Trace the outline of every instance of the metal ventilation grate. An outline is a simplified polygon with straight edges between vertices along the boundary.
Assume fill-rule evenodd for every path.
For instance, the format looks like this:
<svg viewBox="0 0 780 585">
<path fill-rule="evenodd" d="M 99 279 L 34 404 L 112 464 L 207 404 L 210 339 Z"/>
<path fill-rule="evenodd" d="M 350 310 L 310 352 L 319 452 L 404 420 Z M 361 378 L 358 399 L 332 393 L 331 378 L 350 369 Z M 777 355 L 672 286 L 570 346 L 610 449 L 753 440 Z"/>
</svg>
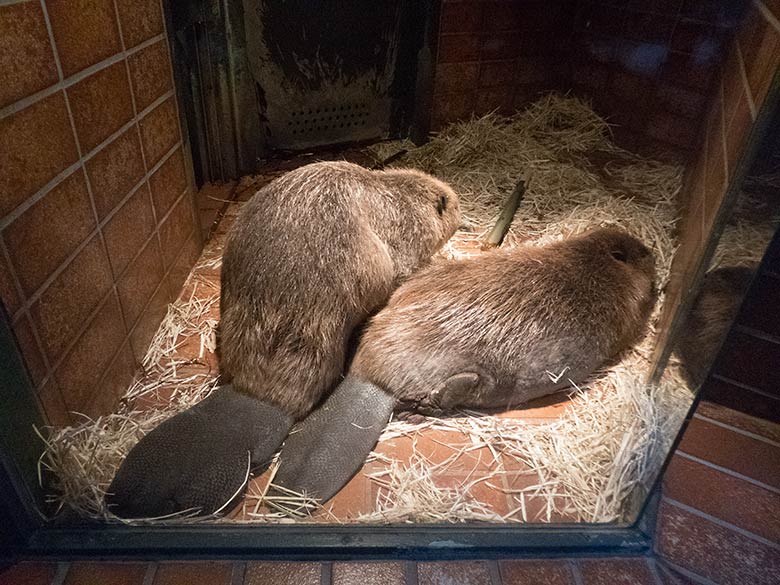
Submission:
<svg viewBox="0 0 780 585">
<path fill-rule="evenodd" d="M 337 106 L 295 110 L 290 113 L 290 118 L 287 123 L 289 131 L 292 135 L 301 136 L 314 135 L 329 131 L 343 131 L 350 128 L 359 128 L 367 126 L 371 121 L 371 106 L 366 103 L 356 103 Z"/>
</svg>

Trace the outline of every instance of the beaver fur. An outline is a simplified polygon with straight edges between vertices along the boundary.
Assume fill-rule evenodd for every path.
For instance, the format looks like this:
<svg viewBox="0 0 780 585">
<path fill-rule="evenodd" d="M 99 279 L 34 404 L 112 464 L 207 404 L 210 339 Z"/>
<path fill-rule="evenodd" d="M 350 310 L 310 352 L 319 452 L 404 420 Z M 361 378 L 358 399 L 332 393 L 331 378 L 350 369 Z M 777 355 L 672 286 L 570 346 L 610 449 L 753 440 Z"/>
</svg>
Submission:
<svg viewBox="0 0 780 585">
<path fill-rule="evenodd" d="M 301 423 L 297 432 L 290 435 L 281 452 L 281 463 L 274 480 L 281 487 L 325 500 L 335 494 L 361 466 L 395 408 L 414 408 L 433 413 L 456 408 L 509 408 L 580 382 L 640 337 L 654 304 L 654 260 L 650 251 L 637 239 L 618 229 L 599 229 L 543 247 L 528 246 L 485 253 L 463 260 L 440 260 L 414 274 L 394 292 L 387 305 L 367 323 L 346 379 L 323 404 Z"/>
<path fill-rule="evenodd" d="M 220 366 L 224 381 L 231 380 L 198 404 L 166 421 L 140 440 L 124 461 L 108 490 L 107 501 L 112 512 L 125 517 L 153 517 L 188 510 L 203 514 L 229 510 L 241 492 L 249 470 L 268 463 L 296 419 L 304 416 L 335 386 L 344 368 L 349 338 L 354 328 L 385 303 L 395 287 L 443 245 L 460 225 L 458 197 L 447 184 L 416 170 L 370 171 L 348 162 L 323 162 L 303 166 L 271 182 L 247 201 L 229 235 L 222 262 L 220 342 Z"/>
<path fill-rule="evenodd" d="M 507 408 L 581 381 L 609 359 L 630 345 L 643 331 L 654 302 L 654 260 L 649 250 L 638 240 L 617 229 L 600 229 L 543 247 L 528 246 L 486 254 L 464 260 L 435 263 L 416 274 L 393 294 L 388 305 L 368 324 L 351 367 L 351 374 L 370 381 L 407 403 L 431 405 L 441 402 L 443 386 L 453 375 L 476 374 L 481 380 L 458 400 L 442 406 L 453 407 Z M 459 377 L 456 382 L 462 385 L 467 380 Z"/>
<path fill-rule="evenodd" d="M 354 328 L 385 303 L 398 284 L 422 264 L 449 239 L 460 223 L 458 198 L 447 185 L 429 175 L 413 170 L 370 171 L 345 161 L 311 164 L 285 175 L 262 190 L 246 204 L 231 231 L 223 257 L 220 308 L 220 369 L 237 390 L 276 405 L 297 419 L 310 411 L 343 372 L 348 339 Z"/>
</svg>

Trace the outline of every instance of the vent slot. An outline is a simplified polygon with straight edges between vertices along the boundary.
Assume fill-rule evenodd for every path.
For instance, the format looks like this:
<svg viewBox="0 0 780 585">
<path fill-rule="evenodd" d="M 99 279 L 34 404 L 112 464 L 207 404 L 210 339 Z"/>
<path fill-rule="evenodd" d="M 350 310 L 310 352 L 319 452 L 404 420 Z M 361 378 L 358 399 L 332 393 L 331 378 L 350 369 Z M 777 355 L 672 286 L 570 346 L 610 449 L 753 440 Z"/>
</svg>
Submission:
<svg viewBox="0 0 780 585">
<path fill-rule="evenodd" d="M 287 122 L 288 129 L 292 135 L 301 136 L 314 135 L 324 132 L 365 127 L 369 124 L 371 113 L 369 103 L 358 103 L 336 106 L 296 110 L 292 111 Z"/>
</svg>

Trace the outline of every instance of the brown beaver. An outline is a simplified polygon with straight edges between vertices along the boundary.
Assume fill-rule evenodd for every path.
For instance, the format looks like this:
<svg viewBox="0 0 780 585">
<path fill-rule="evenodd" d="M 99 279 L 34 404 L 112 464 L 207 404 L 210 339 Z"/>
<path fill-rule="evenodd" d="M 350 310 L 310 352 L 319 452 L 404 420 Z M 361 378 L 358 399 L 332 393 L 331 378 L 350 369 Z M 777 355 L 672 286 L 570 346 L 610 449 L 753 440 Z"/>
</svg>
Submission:
<svg viewBox="0 0 780 585">
<path fill-rule="evenodd" d="M 222 509 L 242 491 L 249 468 L 268 462 L 286 436 L 294 420 L 306 415 L 337 382 L 344 367 L 348 340 L 354 328 L 385 303 L 395 287 L 440 248 L 454 232 L 459 222 L 459 199 L 449 186 L 429 175 L 413 170 L 370 171 L 347 162 L 324 162 L 304 166 L 277 179 L 256 193 L 242 210 L 228 238 L 223 257 L 220 307 L 221 373 L 232 383 L 221 387 L 196 406 L 168 420 L 140 440 L 123 463 L 109 488 L 108 507 L 118 515 L 129 517 L 155 517 L 193 508 L 204 515 Z"/>
<path fill-rule="evenodd" d="M 696 391 L 705 380 L 719 350 L 748 290 L 757 269 L 756 264 L 746 266 L 735 266 L 716 268 L 705 275 L 699 292 L 681 328 L 674 350 L 681 362 L 683 374 L 691 390 Z"/>
<path fill-rule="evenodd" d="M 552 245 L 491 252 L 464 260 L 437 262 L 419 271 L 394 292 L 387 306 L 370 320 L 362 336 L 348 376 L 322 406 L 303 421 L 298 432 L 291 434 L 284 446 L 275 482 L 282 487 L 326 500 L 336 493 L 360 467 L 393 411 L 399 404 L 446 410 L 457 407 L 508 408 L 561 389 L 588 377 L 593 371 L 633 343 L 643 331 L 654 303 L 654 260 L 649 250 L 638 240 L 617 229 L 599 229 Z M 334 412 L 350 409 L 354 417 L 351 425 L 345 425 L 343 416 L 338 417 L 339 431 L 329 430 Z M 358 399 L 372 401 L 372 410 L 356 405 Z"/>
</svg>

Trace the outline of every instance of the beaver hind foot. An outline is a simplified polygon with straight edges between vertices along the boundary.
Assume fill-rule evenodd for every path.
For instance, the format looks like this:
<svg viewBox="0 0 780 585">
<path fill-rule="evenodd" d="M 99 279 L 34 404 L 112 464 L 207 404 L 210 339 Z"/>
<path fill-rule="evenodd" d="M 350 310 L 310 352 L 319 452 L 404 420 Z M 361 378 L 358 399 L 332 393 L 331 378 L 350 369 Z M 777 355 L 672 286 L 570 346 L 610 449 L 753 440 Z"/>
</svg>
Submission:
<svg viewBox="0 0 780 585">
<path fill-rule="evenodd" d="M 239 502 L 247 483 L 250 468 L 255 471 L 268 464 L 292 426 L 292 418 L 279 409 L 236 391 L 229 385 L 215 389 L 205 400 L 165 421 L 141 439 L 124 460 L 108 490 L 106 501 L 109 511 L 122 518 L 157 518 L 183 512 L 194 515 L 208 515 L 227 512 Z"/>
<path fill-rule="evenodd" d="M 376 386 L 348 375 L 321 405 L 296 426 L 283 445 L 280 455 L 280 463 L 269 494 L 290 497 L 291 492 L 321 502 L 329 500 L 360 470 L 367 456 L 371 452 L 392 414 L 396 399 Z"/>
</svg>

